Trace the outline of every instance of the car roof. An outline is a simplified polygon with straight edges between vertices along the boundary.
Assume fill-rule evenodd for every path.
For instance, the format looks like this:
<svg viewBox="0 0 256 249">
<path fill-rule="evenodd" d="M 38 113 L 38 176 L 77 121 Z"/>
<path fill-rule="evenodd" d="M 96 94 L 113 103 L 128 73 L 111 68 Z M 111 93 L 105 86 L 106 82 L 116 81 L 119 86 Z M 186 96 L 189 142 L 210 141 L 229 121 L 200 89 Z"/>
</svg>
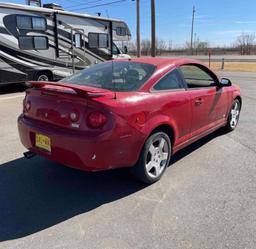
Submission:
<svg viewBox="0 0 256 249">
<path fill-rule="evenodd" d="M 192 59 L 186 58 L 171 58 L 153 57 L 141 57 L 139 58 L 132 58 L 127 60 L 127 61 L 136 62 L 142 63 L 149 64 L 156 66 L 159 69 L 169 66 L 173 64 L 173 66 L 178 66 L 184 64 L 198 64 L 203 65 L 200 61 Z"/>
</svg>

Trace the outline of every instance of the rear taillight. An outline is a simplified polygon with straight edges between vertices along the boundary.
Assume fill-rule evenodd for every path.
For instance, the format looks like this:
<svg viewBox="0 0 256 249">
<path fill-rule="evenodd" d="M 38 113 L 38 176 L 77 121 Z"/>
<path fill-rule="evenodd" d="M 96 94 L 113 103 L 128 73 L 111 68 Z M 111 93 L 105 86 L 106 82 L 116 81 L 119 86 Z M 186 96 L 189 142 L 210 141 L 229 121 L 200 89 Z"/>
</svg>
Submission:
<svg viewBox="0 0 256 249">
<path fill-rule="evenodd" d="M 104 126 L 107 122 L 107 118 L 103 113 L 96 111 L 91 113 L 90 113 L 87 120 L 88 125 L 92 128 L 100 128 Z"/>
<path fill-rule="evenodd" d="M 29 111 L 31 108 L 31 102 L 30 101 L 25 99 L 24 102 L 24 112 L 29 112 Z"/>
</svg>

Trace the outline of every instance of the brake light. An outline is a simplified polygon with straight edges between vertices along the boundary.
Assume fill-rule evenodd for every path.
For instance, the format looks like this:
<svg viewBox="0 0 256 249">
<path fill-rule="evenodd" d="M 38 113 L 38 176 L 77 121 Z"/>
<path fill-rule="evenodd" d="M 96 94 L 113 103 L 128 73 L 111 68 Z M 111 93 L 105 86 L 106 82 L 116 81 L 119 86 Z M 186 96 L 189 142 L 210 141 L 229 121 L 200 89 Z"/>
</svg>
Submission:
<svg viewBox="0 0 256 249">
<path fill-rule="evenodd" d="M 87 119 L 88 125 L 92 128 L 100 128 L 104 126 L 107 122 L 107 118 L 103 113 L 96 111 L 91 113 L 90 113 L 88 117 L 88 121 Z"/>
<path fill-rule="evenodd" d="M 31 108 L 31 102 L 28 100 L 29 101 L 25 100 L 24 101 L 24 112 L 28 112 Z"/>
</svg>

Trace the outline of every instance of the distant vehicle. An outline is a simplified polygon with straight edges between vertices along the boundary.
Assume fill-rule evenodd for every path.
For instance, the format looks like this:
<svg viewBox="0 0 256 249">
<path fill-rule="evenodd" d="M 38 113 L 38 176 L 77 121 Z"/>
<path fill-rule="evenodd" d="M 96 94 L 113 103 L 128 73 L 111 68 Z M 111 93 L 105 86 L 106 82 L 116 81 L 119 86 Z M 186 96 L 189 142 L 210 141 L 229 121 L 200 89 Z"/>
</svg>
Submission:
<svg viewBox="0 0 256 249">
<path fill-rule="evenodd" d="M 91 171 L 95 171 L 123 167 L 133 167 L 132 170 L 139 179 L 147 183 L 152 183 L 160 179 L 169 164 L 170 159 L 173 154 L 186 146 L 219 128 L 224 127 L 228 131 L 234 130 L 238 123 L 242 102 L 239 87 L 232 85 L 229 79 L 220 79 L 207 67 L 195 60 L 185 59 L 140 58 L 141 59 L 120 60 L 99 64 L 68 77 L 57 83 L 51 82 L 31 82 L 24 101 L 24 110 L 18 119 L 18 126 L 21 142 L 30 151 L 24 155 L 28 157 L 38 154 L 71 167 Z"/>
<path fill-rule="evenodd" d="M 129 40 L 131 35 L 128 27 L 124 21 L 68 12 L 53 4 L 47 4 L 45 8 L 7 3 L 0 3 L 0 83 L 23 82 L 29 80 L 58 80 L 93 64 L 103 62 L 112 58 L 127 57 L 117 46 L 116 43 L 122 43 Z"/>
</svg>

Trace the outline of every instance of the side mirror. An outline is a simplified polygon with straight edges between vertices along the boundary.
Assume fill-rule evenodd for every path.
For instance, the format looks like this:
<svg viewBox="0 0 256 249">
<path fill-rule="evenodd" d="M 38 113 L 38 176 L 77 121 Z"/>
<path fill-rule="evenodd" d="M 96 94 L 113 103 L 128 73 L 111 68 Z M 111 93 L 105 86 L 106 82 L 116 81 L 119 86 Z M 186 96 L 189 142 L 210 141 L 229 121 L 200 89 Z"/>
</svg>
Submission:
<svg viewBox="0 0 256 249">
<path fill-rule="evenodd" d="M 222 78 L 220 81 L 220 86 L 223 87 L 228 86 L 232 86 L 232 82 L 228 79 L 226 78 Z"/>
</svg>

